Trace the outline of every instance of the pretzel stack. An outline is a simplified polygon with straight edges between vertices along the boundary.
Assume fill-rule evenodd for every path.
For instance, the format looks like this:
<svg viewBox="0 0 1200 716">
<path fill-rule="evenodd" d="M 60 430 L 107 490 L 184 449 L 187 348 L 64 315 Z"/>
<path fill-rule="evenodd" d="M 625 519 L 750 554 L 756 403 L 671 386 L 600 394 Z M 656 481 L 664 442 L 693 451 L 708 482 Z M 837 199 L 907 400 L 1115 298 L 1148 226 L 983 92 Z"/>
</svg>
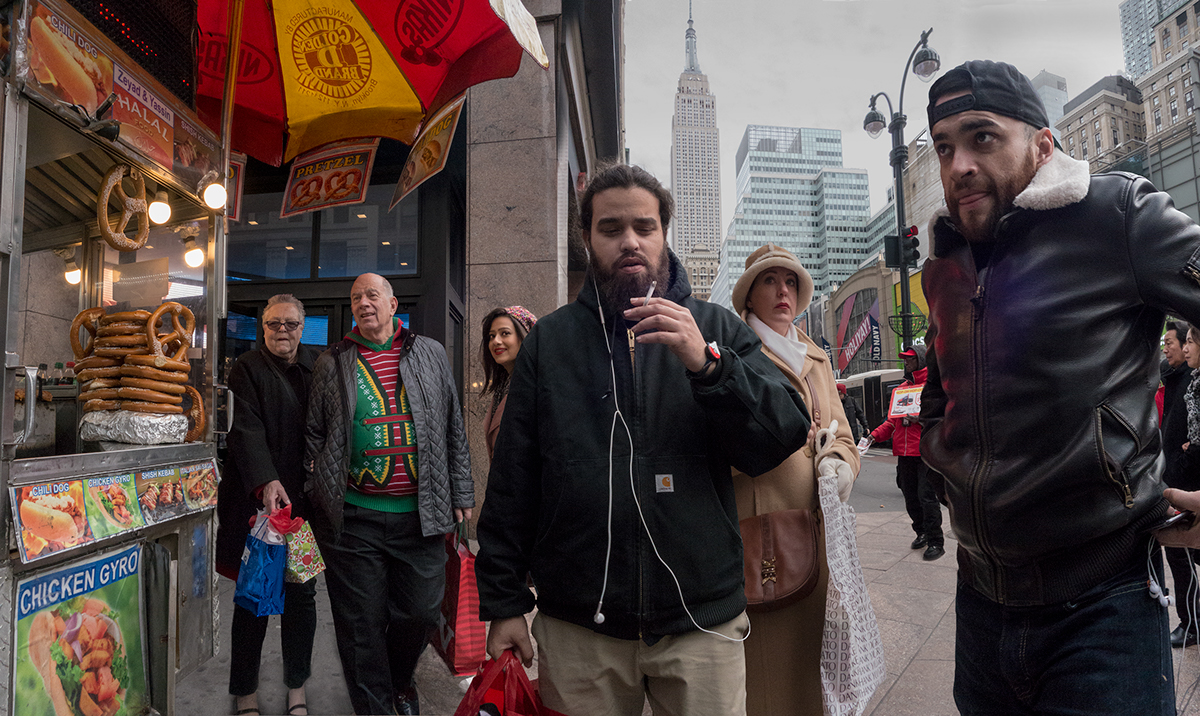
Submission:
<svg viewBox="0 0 1200 716">
<path fill-rule="evenodd" d="M 166 302 L 152 313 L 143 310 L 106 314 L 103 308 L 87 309 L 75 317 L 70 336 L 81 391 L 77 399 L 83 402 L 84 413 L 100 411 L 124 411 L 163 415 L 183 415 L 184 394 L 191 396 L 191 407 L 187 412 L 193 426 L 184 439 L 189 442 L 201 438 L 206 427 L 202 400 L 199 392 L 188 384 L 190 365 L 185 359 L 195 327 L 194 314 L 177 302 Z M 169 333 L 159 333 L 159 322 L 166 315 L 170 316 Z M 80 340 L 81 327 L 92 337 L 85 346 Z"/>
</svg>

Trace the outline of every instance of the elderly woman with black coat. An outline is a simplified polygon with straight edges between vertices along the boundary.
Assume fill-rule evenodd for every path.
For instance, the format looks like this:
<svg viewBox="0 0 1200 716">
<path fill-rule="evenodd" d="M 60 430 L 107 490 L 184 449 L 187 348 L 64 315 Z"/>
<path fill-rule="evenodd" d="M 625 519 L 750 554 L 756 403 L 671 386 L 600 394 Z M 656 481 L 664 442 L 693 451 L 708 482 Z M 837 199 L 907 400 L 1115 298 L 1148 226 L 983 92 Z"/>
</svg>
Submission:
<svg viewBox="0 0 1200 716">
<path fill-rule="evenodd" d="M 234 421 L 227 440 L 228 451 L 218 497 L 217 572 L 236 581 L 251 518 L 264 506 L 269 510 L 291 504 L 293 516 L 308 518 L 309 511 L 302 493 L 305 475 L 302 463 L 305 448 L 304 425 L 312 370 L 318 351 L 300 344 L 304 320 L 303 304 L 288 293 L 271 297 L 263 314 L 264 346 L 239 357 L 229 373 L 228 384 L 235 397 Z M 284 680 L 289 690 L 287 714 L 306 714 L 304 684 L 311 672 L 311 655 L 316 623 L 315 579 L 301 584 L 285 583 L 285 608 L 281 620 L 281 641 L 284 665 Z M 236 697 L 235 714 L 258 714 L 257 690 L 260 655 L 269 617 L 258 617 L 235 605 L 231 640 L 230 693 Z"/>
</svg>

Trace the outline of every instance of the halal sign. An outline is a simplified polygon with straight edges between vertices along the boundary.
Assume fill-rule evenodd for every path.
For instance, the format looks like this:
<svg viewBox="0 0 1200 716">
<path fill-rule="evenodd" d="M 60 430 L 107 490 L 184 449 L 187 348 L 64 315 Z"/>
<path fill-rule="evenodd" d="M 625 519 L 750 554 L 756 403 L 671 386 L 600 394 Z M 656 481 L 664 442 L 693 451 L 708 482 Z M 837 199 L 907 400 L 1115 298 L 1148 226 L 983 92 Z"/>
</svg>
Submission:
<svg viewBox="0 0 1200 716">
<path fill-rule="evenodd" d="M 415 64 L 437 65 L 444 60 L 438 48 L 453 32 L 462 17 L 465 0 L 402 0 L 399 5 L 395 21 L 396 36 L 402 47 L 401 58 Z"/>
<path fill-rule="evenodd" d="M 372 60 L 368 46 L 362 35 L 351 25 L 335 17 L 319 15 L 301 22 L 292 33 L 292 54 L 298 70 L 298 82 L 306 88 L 336 100 L 346 99 L 358 93 L 370 79 Z"/>
</svg>

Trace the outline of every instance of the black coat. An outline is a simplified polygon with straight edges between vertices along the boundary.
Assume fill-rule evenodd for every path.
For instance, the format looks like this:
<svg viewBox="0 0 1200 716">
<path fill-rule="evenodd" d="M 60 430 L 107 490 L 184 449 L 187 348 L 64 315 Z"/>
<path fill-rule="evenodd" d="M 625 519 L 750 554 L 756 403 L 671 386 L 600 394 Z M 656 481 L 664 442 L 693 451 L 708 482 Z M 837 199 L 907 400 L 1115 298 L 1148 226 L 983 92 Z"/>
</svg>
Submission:
<svg viewBox="0 0 1200 716">
<path fill-rule="evenodd" d="M 230 371 L 228 384 L 234 396 L 234 422 L 227 439 L 228 453 L 218 491 L 217 569 L 226 576 L 235 578 L 249 529 L 249 521 L 263 505 L 255 493 L 262 486 L 278 478 L 292 503 L 292 515 L 308 518 L 308 508 L 302 494 L 305 475 L 302 464 L 304 452 L 304 420 L 312 369 L 318 354 L 312 347 L 300 345 L 295 363 L 289 365 L 274 356 L 264 347 L 240 356 Z M 296 382 L 305 387 L 298 396 L 293 386 Z"/>
<path fill-rule="evenodd" d="M 1182 446 L 1187 440 L 1187 406 L 1184 398 L 1192 378 L 1190 369 L 1185 365 L 1174 368 L 1168 368 L 1162 375 L 1162 382 L 1164 386 L 1164 407 L 1161 428 L 1165 466 L 1163 476 L 1164 482 L 1170 487 L 1192 490 L 1200 488 L 1200 464 L 1195 456 L 1184 452 Z"/>
</svg>

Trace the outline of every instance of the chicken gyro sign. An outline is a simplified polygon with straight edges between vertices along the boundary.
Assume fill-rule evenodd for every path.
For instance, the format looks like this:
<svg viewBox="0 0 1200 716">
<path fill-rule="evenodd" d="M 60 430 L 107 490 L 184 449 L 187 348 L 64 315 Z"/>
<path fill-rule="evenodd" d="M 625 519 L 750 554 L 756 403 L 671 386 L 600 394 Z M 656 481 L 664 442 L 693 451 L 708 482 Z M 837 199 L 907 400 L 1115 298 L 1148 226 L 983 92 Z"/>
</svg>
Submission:
<svg viewBox="0 0 1200 716">
<path fill-rule="evenodd" d="M 102 716 L 140 713 L 146 700 L 140 612 L 140 545 L 123 550 L 103 555 L 19 582 L 17 587 L 12 713 Z"/>
</svg>

